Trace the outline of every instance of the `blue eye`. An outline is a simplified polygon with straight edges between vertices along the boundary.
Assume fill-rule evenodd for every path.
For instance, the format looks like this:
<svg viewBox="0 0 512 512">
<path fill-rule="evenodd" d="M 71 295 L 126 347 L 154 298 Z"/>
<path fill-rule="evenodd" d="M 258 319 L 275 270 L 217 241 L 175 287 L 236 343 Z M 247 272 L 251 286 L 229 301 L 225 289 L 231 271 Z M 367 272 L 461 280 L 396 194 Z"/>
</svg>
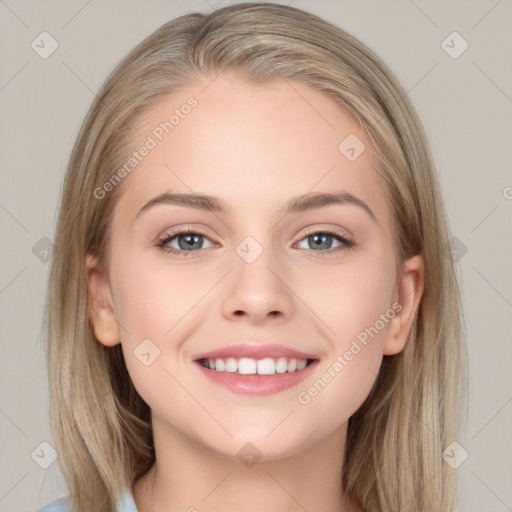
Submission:
<svg viewBox="0 0 512 512">
<path fill-rule="evenodd" d="M 183 254 L 184 253 L 196 252 L 196 249 L 203 249 L 203 240 L 210 240 L 204 235 L 197 232 L 187 230 L 178 232 L 172 235 L 165 235 L 165 237 L 156 244 L 163 250 L 170 252 Z M 179 247 L 174 247 L 170 245 L 172 243 L 177 243 Z"/>
<path fill-rule="evenodd" d="M 163 238 L 158 241 L 156 245 L 162 250 L 167 252 L 185 256 L 191 256 L 199 250 L 215 246 L 207 236 L 199 232 L 189 230 L 185 230 L 170 234 L 166 233 Z M 338 232 L 328 229 L 312 232 L 299 241 L 299 245 L 305 241 L 309 244 L 309 247 L 311 251 L 320 255 L 336 253 L 341 250 L 349 249 L 355 246 L 354 242 Z M 205 240 L 212 244 L 208 247 L 204 247 Z M 338 243 L 332 250 L 334 241 Z M 299 247 L 304 248 L 308 249 L 308 247 Z"/>
<path fill-rule="evenodd" d="M 305 240 L 313 250 L 315 252 L 323 253 L 328 252 L 332 253 L 341 250 L 352 248 L 355 244 L 354 242 L 338 232 L 327 229 L 321 230 L 309 234 L 300 241 L 299 244 Z M 330 250 L 333 246 L 333 240 L 337 241 L 339 246 L 334 250 Z"/>
</svg>

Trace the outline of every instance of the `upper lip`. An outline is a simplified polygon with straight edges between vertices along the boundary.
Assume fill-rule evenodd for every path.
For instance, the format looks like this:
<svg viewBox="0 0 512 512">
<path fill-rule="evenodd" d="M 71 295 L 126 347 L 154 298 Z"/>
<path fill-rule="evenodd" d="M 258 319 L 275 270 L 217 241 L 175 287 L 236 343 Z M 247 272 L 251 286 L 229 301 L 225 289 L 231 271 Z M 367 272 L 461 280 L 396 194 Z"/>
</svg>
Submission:
<svg viewBox="0 0 512 512">
<path fill-rule="evenodd" d="M 223 347 L 212 351 L 202 353 L 194 356 L 194 360 L 224 358 L 232 357 L 237 359 L 245 357 L 255 359 L 287 357 L 301 359 L 316 359 L 314 355 L 303 352 L 277 344 L 255 344 L 243 343 Z"/>
</svg>

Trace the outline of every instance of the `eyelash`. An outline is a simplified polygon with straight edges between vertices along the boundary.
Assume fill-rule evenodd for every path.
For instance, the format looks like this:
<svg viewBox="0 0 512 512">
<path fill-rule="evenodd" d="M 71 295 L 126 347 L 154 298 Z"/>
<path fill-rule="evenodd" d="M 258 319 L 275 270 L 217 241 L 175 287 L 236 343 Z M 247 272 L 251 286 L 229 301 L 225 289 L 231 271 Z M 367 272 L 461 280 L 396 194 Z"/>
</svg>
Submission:
<svg viewBox="0 0 512 512">
<path fill-rule="evenodd" d="M 326 234 L 338 240 L 342 245 L 333 250 L 329 249 L 321 251 L 309 250 L 319 256 L 331 255 L 340 251 L 352 249 L 356 244 L 354 241 L 332 229 L 326 228 L 327 229 L 316 230 L 312 230 L 306 233 L 299 241 L 300 242 L 309 236 L 316 234 Z M 187 234 L 198 235 L 208 238 L 208 236 L 200 231 L 190 229 L 186 229 L 181 231 L 177 231 L 173 233 L 166 233 L 156 242 L 156 247 L 165 252 L 171 253 L 186 257 L 193 257 L 195 253 L 201 250 L 184 251 L 184 250 L 172 248 L 167 245 L 165 245 L 178 236 Z"/>
</svg>

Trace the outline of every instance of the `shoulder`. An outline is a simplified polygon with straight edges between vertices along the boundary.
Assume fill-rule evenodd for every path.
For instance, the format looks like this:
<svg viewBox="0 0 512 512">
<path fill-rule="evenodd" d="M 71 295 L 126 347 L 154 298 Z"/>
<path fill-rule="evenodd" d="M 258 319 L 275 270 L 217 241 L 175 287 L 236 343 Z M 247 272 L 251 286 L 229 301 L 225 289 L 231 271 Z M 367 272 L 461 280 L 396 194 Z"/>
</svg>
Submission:
<svg viewBox="0 0 512 512">
<path fill-rule="evenodd" d="M 71 508 L 69 500 L 67 497 L 63 497 L 54 501 L 42 508 L 35 512 L 71 512 Z"/>
<path fill-rule="evenodd" d="M 71 512 L 71 505 L 68 497 L 63 497 L 54 501 L 42 508 L 37 510 L 36 512 Z M 126 489 L 118 512 L 138 512 L 134 502 L 133 496 L 130 489 Z"/>
<path fill-rule="evenodd" d="M 68 497 L 63 497 L 54 501 L 42 508 L 37 510 L 36 512 L 70 512 L 72 511 L 70 502 Z M 119 512 L 138 512 L 134 502 L 133 496 L 130 489 L 126 489 L 123 496 L 121 506 L 120 504 Z"/>
</svg>

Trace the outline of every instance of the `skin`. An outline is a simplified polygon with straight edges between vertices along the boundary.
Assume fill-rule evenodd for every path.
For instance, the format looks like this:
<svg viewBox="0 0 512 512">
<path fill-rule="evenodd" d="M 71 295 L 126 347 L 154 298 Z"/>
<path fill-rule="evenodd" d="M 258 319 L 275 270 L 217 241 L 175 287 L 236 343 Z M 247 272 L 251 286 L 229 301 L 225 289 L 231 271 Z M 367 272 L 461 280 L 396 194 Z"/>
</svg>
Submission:
<svg viewBox="0 0 512 512">
<path fill-rule="evenodd" d="M 108 274 L 91 254 L 85 261 L 91 299 L 91 319 L 97 341 L 109 347 L 121 343 L 130 376 L 139 394 L 151 407 L 157 462 L 149 472 L 132 485 L 138 511 L 236 511 L 363 510 L 347 500 L 340 485 L 348 418 L 359 408 L 371 390 L 384 356 L 403 350 L 423 289 L 423 262 L 418 254 L 405 263 L 401 277 L 395 274 L 390 205 L 372 163 L 370 142 L 359 124 L 322 94 L 301 83 L 280 81 L 258 86 L 226 74 L 174 94 L 151 112 L 135 137 L 142 142 L 167 115 L 193 95 L 199 103 L 140 163 L 124 185 L 112 219 L 111 257 Z M 274 342 L 310 353 L 320 360 L 312 376 L 296 386 L 271 396 L 240 396 L 203 378 L 192 361 L 197 354 L 250 339 L 261 344 Z M 309 388 L 351 345 L 361 331 L 375 323 L 396 301 L 403 307 L 308 404 L 298 403 L 297 394 Z M 167 191 L 216 195 L 231 204 L 226 215 L 174 205 L 158 205 L 133 220 L 139 210 L 153 197 Z M 291 197 L 311 192 L 331 192 L 344 189 L 369 205 L 377 220 L 356 204 L 333 205 L 310 211 L 282 215 L 280 211 Z M 163 251 L 155 245 L 169 231 L 190 226 L 205 234 L 191 258 Z M 333 237 L 329 254 L 319 255 L 304 228 L 333 229 L 357 243 L 352 249 L 337 250 L 341 244 Z M 353 133 L 366 145 L 366 150 L 352 163 L 338 149 L 339 143 Z M 160 356 L 147 367 L 132 352 L 147 337 L 161 350 Z M 250 265 L 235 250 L 246 236 L 252 236 L 264 250 Z M 263 454 L 253 467 L 243 465 L 236 453 L 249 441 Z M 179 249 L 177 237 L 167 244 Z"/>
</svg>

